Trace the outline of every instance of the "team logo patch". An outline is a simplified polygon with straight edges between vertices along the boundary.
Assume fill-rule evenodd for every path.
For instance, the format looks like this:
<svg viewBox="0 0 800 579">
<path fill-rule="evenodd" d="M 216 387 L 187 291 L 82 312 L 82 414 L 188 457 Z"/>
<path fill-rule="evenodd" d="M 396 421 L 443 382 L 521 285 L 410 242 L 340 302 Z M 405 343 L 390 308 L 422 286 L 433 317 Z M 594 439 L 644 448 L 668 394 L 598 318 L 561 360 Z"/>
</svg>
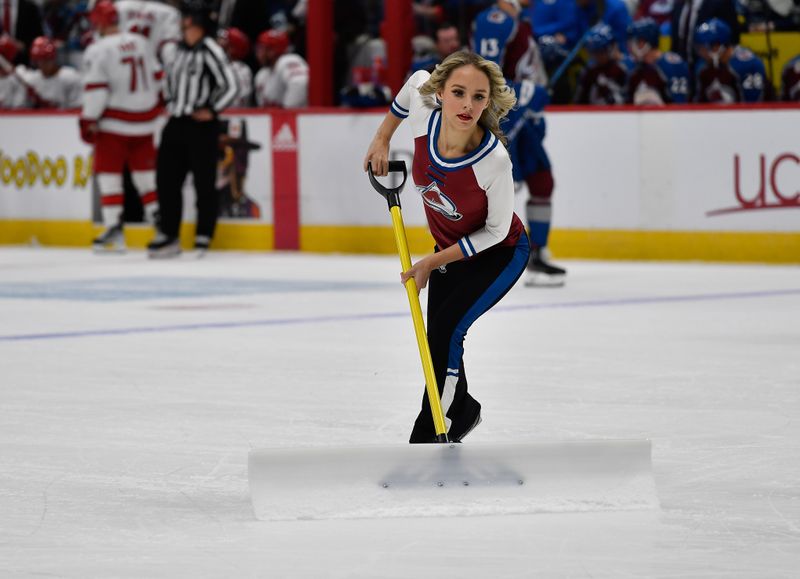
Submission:
<svg viewBox="0 0 800 579">
<path fill-rule="evenodd" d="M 448 220 L 457 221 L 464 217 L 458 212 L 456 206 L 451 199 L 441 192 L 434 181 L 427 186 L 423 187 L 417 187 L 425 205 L 445 216 Z"/>
<path fill-rule="evenodd" d="M 498 24 L 504 22 L 506 19 L 506 14 L 499 10 L 494 10 L 488 14 L 488 19 L 490 22 Z"/>
</svg>

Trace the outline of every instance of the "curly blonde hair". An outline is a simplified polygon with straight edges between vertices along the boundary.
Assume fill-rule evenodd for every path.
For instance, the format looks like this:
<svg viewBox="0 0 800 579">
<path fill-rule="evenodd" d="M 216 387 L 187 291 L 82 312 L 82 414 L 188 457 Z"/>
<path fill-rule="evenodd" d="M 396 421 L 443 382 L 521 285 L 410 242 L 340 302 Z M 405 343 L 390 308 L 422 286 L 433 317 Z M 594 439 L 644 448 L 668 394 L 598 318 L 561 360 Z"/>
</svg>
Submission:
<svg viewBox="0 0 800 579">
<path fill-rule="evenodd" d="M 494 134 L 503 144 L 507 145 L 506 137 L 500 127 L 500 122 L 516 104 L 516 97 L 513 89 L 507 85 L 500 67 L 496 64 L 474 53 L 466 51 L 460 51 L 452 54 L 436 67 L 428 80 L 419 87 L 419 93 L 424 96 L 434 95 L 438 92 L 443 92 L 446 82 L 454 70 L 464 66 L 471 65 L 479 69 L 488 77 L 490 86 L 489 103 L 479 119 L 480 125 Z"/>
</svg>

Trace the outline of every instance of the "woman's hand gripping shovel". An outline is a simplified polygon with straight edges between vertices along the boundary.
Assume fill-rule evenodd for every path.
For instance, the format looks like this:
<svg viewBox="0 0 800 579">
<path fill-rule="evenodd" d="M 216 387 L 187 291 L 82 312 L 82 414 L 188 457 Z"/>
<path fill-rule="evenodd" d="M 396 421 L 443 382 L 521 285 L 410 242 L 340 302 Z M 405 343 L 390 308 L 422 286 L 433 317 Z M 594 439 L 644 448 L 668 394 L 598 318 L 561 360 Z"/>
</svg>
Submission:
<svg viewBox="0 0 800 579">
<path fill-rule="evenodd" d="M 436 441 L 440 443 L 448 443 L 444 417 L 424 322 L 416 283 L 413 277 L 405 283 L 426 384 L 426 390 L 429 401 L 436 434 Z M 412 267 L 406 234 L 401 211 L 401 206 L 399 197 L 407 179 L 407 172 L 405 162 L 401 161 L 389 161 L 388 166 L 389 173 L 396 172 L 402 172 L 403 176 L 402 182 L 397 187 L 391 188 L 384 187 L 373 175 L 371 164 L 367 166 L 370 182 L 377 192 L 386 199 L 392 219 L 393 231 L 397 249 L 404 273 Z"/>
<path fill-rule="evenodd" d="M 256 518 L 268 520 L 486 515 L 609 510 L 651 509 L 658 506 L 651 466 L 649 440 L 591 440 L 587 441 L 470 443 L 466 444 L 408 444 L 404 442 L 384 445 L 288 447 L 252 450 L 249 454 L 248 474 L 251 497 Z M 448 441 L 415 282 L 411 277 L 406 285 L 436 430 L 440 442 Z M 371 183 L 388 202 L 403 271 L 412 267 L 398 197 L 407 176 L 404 162 L 390 162 L 389 171 L 403 173 L 403 183 L 393 189 L 381 186 L 370 172 Z M 363 439 L 363 433 L 355 432 L 354 439 Z"/>
</svg>

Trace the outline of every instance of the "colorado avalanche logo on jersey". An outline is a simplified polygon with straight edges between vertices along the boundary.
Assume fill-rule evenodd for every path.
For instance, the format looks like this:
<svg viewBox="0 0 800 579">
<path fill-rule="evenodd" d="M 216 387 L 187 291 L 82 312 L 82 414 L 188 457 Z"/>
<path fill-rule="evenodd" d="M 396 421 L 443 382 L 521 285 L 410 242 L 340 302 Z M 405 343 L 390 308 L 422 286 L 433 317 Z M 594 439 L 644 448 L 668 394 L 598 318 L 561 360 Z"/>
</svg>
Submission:
<svg viewBox="0 0 800 579">
<path fill-rule="evenodd" d="M 423 187 L 418 186 L 417 188 L 426 206 L 443 215 L 448 219 L 452 221 L 459 221 L 463 215 L 459 213 L 456 206 L 451 199 L 441 192 L 434 181 L 427 186 Z"/>
</svg>

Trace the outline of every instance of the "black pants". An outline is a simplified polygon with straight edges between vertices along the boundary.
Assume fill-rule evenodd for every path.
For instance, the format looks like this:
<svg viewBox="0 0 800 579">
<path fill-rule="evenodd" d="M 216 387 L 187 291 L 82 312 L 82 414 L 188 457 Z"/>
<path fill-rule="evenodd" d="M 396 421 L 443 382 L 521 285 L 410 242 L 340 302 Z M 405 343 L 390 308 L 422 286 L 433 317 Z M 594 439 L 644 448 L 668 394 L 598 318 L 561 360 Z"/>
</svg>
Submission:
<svg viewBox="0 0 800 579">
<path fill-rule="evenodd" d="M 457 441 L 472 427 L 479 415 L 481 406 L 467 391 L 467 383 L 463 360 L 463 344 L 467 331 L 474 321 L 498 302 L 514 285 L 525 269 L 530 251 L 527 235 L 523 234 L 515 247 L 494 247 L 480 253 L 471 260 L 454 262 L 446 266 L 446 272 L 433 270 L 428 286 L 427 332 L 437 384 L 450 440 Z M 410 439 L 411 443 L 434 442 L 436 436 L 428 397 L 424 394 L 421 410 L 415 422 Z"/>
<path fill-rule="evenodd" d="M 216 120 L 205 122 L 196 121 L 189 117 L 171 117 L 163 131 L 158 153 L 156 178 L 159 202 L 160 220 L 160 230 L 169 237 L 179 236 L 183 207 L 183 185 L 189 171 L 193 174 L 197 208 L 197 222 L 196 235 L 201 236 L 213 237 L 219 210 L 219 196 L 216 186 L 216 178 L 219 128 Z"/>
</svg>

